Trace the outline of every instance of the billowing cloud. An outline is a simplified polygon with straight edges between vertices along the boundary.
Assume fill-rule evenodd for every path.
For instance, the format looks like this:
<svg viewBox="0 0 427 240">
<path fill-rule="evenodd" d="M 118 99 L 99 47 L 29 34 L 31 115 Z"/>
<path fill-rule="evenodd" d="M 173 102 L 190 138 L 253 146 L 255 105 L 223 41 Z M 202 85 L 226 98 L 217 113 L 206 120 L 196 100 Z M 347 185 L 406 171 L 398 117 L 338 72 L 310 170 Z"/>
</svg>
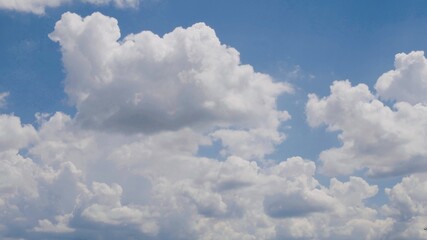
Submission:
<svg viewBox="0 0 427 240">
<path fill-rule="evenodd" d="M 320 155 L 324 172 L 331 175 L 340 174 L 350 174 L 356 170 L 367 168 L 370 175 L 399 175 L 407 173 L 427 170 L 426 158 L 427 152 L 425 147 L 427 127 L 427 106 L 423 104 L 412 105 L 406 102 L 397 102 L 392 108 L 385 105 L 372 94 L 366 85 L 362 84 L 352 87 L 349 81 L 335 81 L 331 87 L 331 95 L 320 99 L 315 95 L 310 93 L 306 108 L 308 124 L 313 127 L 325 124 L 330 131 L 339 131 L 339 138 L 342 142 L 342 146 L 323 151 Z"/>
<path fill-rule="evenodd" d="M 425 219 L 425 204 L 422 200 L 423 193 L 409 189 L 411 185 L 423 188 L 424 174 L 411 175 L 385 191 L 389 200 L 379 209 L 374 209 L 367 201 L 381 190 L 357 175 L 330 179 L 329 183 L 319 180 L 317 163 L 297 156 L 275 162 L 265 157 L 285 139 L 285 134 L 279 131 L 281 124 L 290 117 L 286 111 L 278 109 L 276 102 L 277 96 L 292 90 L 286 83 L 277 82 L 268 75 L 256 72 L 251 66 L 241 64 L 237 50 L 222 44 L 212 29 L 201 22 L 187 28 L 180 27 L 161 37 L 147 31 L 121 38 L 117 20 L 97 13 L 84 18 L 72 13 L 65 13 L 49 37 L 60 44 L 66 76 L 65 91 L 77 111 L 74 117 L 61 112 L 51 114 L 40 113 L 34 126 L 22 123 L 19 117 L 9 114 L 0 115 L 0 235 L 4 239 L 356 239 L 422 239 L 425 235 L 402 221 L 407 220 L 419 227 Z M 399 102 L 392 108 L 386 106 L 364 85 L 353 86 L 347 81 L 339 81 L 331 87 L 331 95 L 321 99 L 311 94 L 307 106 L 308 123 L 312 126 L 326 124 L 330 130 L 341 131 L 342 148 L 325 150 L 321 155 L 322 171 L 329 173 L 343 173 L 349 175 L 357 169 L 367 168 L 375 175 L 423 169 L 424 144 L 425 110 L 425 105 Z M 218 158 L 204 156 L 201 146 L 218 148 Z"/>
<path fill-rule="evenodd" d="M 46 8 L 53 8 L 58 7 L 65 4 L 69 4 L 76 1 L 79 2 L 88 3 L 98 5 L 106 5 L 111 3 L 115 6 L 120 8 L 135 7 L 139 6 L 139 0 L 0 0 L 0 9 L 10 10 L 15 11 L 31 13 L 41 15 L 45 13 Z"/>
<path fill-rule="evenodd" d="M 424 228 L 427 220 L 426 213 L 427 215 L 427 203 L 424 197 L 427 192 L 427 184 L 426 186 L 427 175 L 424 173 L 420 174 L 414 174 L 403 178 L 402 181 L 391 188 L 386 188 L 385 191 L 391 201 L 382 207 L 385 214 L 396 219 L 397 219 L 393 227 L 395 229 L 391 239 L 425 239 L 426 235 Z"/>
<path fill-rule="evenodd" d="M 162 37 L 147 31 L 127 36 L 119 43 L 120 31 L 116 20 L 97 13 L 82 19 L 77 14 L 66 13 L 56 25 L 54 32 L 49 35 L 51 39 L 60 43 L 67 75 L 65 90 L 72 103 L 76 105 L 78 111 L 77 120 L 84 126 L 96 129 L 126 132 L 156 132 L 164 130 L 175 130 L 185 127 L 197 128 L 207 130 L 217 127 L 260 128 L 261 130 L 250 135 L 274 134 L 270 131 L 276 128 L 289 115 L 276 110 L 276 96 L 291 89 L 287 84 L 273 82 L 268 75 L 255 72 L 251 66 L 240 64 L 239 53 L 234 49 L 221 44 L 214 31 L 203 23 L 196 24 L 186 29 L 178 28 Z M 215 135 L 220 138 L 228 138 L 222 132 Z M 270 132 L 260 133 L 264 130 Z"/>
<path fill-rule="evenodd" d="M 226 147 L 225 154 L 238 154 L 250 158 L 259 158 L 274 151 L 274 146 L 284 140 L 284 135 L 276 130 L 282 122 L 289 118 L 289 113 L 276 109 L 276 99 L 278 95 L 293 90 L 288 84 L 275 82 L 270 76 L 254 71 L 250 65 L 241 65 L 238 51 L 220 43 L 213 29 L 200 22 L 186 29 L 178 28 L 162 37 L 147 31 L 127 36 L 120 41 L 120 31 L 116 20 L 97 13 L 85 18 L 67 12 L 56 25 L 54 32 L 49 35 L 51 39 L 60 43 L 67 75 L 65 90 L 70 100 L 77 108 L 76 122 L 86 128 L 115 132 L 130 133 L 151 133 L 188 128 L 202 132 L 207 132 L 218 129 L 210 135 Z"/>
<path fill-rule="evenodd" d="M 112 239 L 129 236 L 151 239 L 208 239 L 225 237 L 229 239 L 279 239 L 283 236 L 296 239 L 300 237 L 324 239 L 340 239 L 353 234 L 353 221 L 360 219 L 364 231 L 362 236 L 368 236 L 378 228 L 389 223 L 385 220 L 380 224 L 371 226 L 377 215 L 376 211 L 366 206 L 363 202 L 377 193 L 377 187 L 370 185 L 360 178 L 352 178 L 347 183 L 333 179 L 329 186 L 323 186 L 315 178 L 316 167 L 313 162 L 297 157 L 290 158 L 278 164 L 264 166 L 237 156 L 230 156 L 225 161 L 196 156 L 197 145 L 207 143 L 204 136 L 189 129 L 126 137 L 119 134 L 87 130 L 76 127 L 74 120 L 61 113 L 57 113 L 43 121 L 38 129 L 39 140 L 29 148 L 30 157 L 25 158 L 18 153 L 9 151 L 4 152 L 1 159 L 3 165 L 8 167 L 2 172 L 1 203 L 1 236 L 8 237 L 36 239 L 63 238 L 95 238 Z"/>
<path fill-rule="evenodd" d="M 425 93 L 427 92 L 427 60 L 425 59 L 423 51 L 415 51 L 408 54 L 400 53 L 395 56 L 395 69 L 385 73 L 380 77 L 375 85 L 375 88 L 380 97 L 390 100 L 403 101 L 412 104 L 422 103 L 427 105 L 427 97 Z"/>
<path fill-rule="evenodd" d="M 423 200 L 427 153 L 424 146 L 427 129 L 427 110 L 425 94 L 426 62 L 423 52 L 412 52 L 408 54 L 401 53 L 396 55 L 395 64 L 395 69 L 385 73 L 379 78 L 375 86 L 377 94 L 372 93 L 366 84 L 351 85 L 350 81 L 335 81 L 331 87 L 331 92 L 329 96 L 321 98 L 313 94 L 309 94 L 309 99 L 306 106 L 307 120 L 310 126 L 314 127 L 326 124 L 328 131 L 339 131 L 338 138 L 342 141 L 342 146 L 324 150 L 319 157 L 322 163 L 321 172 L 331 175 L 347 175 L 359 170 L 368 170 L 369 175 L 375 176 L 412 174 L 403 178 L 401 182 L 390 188 L 384 189 L 389 201 L 378 210 L 383 217 L 382 222 L 371 223 L 382 225 L 383 230 L 388 229 L 381 234 L 385 239 L 425 239 L 425 216 L 426 202 Z M 351 193 L 340 194 L 339 192 L 348 188 L 343 184 L 335 184 L 333 179 L 331 187 L 337 195 L 347 196 L 348 200 L 358 198 L 354 194 L 364 193 L 369 195 L 373 194 L 374 189 L 367 191 L 366 183 L 357 184 L 364 187 Z M 388 106 L 380 100 L 391 100 L 393 106 Z M 366 220 L 351 221 L 360 224 Z M 365 227 L 358 226 L 359 231 Z M 352 205 L 360 205 L 354 201 Z"/>
</svg>

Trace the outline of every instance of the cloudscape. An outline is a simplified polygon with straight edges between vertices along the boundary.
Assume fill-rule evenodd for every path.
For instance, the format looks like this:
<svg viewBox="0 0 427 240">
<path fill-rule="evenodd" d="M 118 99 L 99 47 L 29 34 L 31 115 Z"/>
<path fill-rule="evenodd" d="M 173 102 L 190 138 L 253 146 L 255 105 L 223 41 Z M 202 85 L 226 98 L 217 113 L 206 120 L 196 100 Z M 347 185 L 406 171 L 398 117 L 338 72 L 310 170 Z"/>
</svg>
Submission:
<svg viewBox="0 0 427 240">
<path fill-rule="evenodd" d="M 426 3 L 419 1 L 402 2 L 338 1 L 254 1 L 88 0 L 0 0 L 0 239 L 11 239 L 319 239 L 396 239 L 412 240 L 427 239 L 427 61 L 423 50 L 427 48 Z"/>
</svg>

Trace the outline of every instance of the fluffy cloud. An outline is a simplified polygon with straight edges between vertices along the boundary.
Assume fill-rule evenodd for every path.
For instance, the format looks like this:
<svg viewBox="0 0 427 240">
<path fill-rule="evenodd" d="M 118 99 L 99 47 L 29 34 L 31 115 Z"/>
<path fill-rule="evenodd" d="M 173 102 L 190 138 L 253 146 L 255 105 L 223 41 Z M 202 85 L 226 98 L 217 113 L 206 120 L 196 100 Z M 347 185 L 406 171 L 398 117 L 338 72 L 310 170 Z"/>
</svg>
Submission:
<svg viewBox="0 0 427 240">
<path fill-rule="evenodd" d="M 423 188 L 424 175 L 412 175 L 385 192 L 390 200 L 380 210 L 373 209 L 367 201 L 379 192 L 378 188 L 359 177 L 333 178 L 326 184 L 319 181 L 315 162 L 296 156 L 279 162 L 264 159 L 286 137 L 278 129 L 289 116 L 286 111 L 277 110 L 276 98 L 291 89 L 287 84 L 275 82 L 269 75 L 255 72 L 250 65 L 241 65 L 237 51 L 220 43 L 213 30 L 201 23 L 185 28 L 178 28 L 161 37 L 149 31 L 127 36 L 121 40 L 117 21 L 98 13 L 84 18 L 67 12 L 57 24 L 50 38 L 60 43 L 66 72 L 65 91 L 77 110 L 75 117 L 59 112 L 52 114 L 38 114 L 35 126 L 22 124 L 18 116 L 0 114 L 0 201 L 0 237 L 4 239 L 355 239 L 391 239 L 394 235 L 402 239 L 423 239 L 422 233 L 401 222 L 405 219 L 419 227 L 424 220 L 425 206 L 420 193 L 406 189 L 411 184 Z M 412 167 L 419 166 L 415 156 L 422 156 L 423 135 L 405 130 L 424 127 L 424 105 L 397 103 L 393 109 L 385 106 L 363 85 L 352 87 L 349 82 L 336 82 L 329 97 L 321 99 L 311 94 L 307 107 L 309 125 L 327 124 L 329 129 L 342 131 L 341 137 L 345 147 L 322 152 L 323 170 L 348 173 L 368 165 L 374 174 L 395 171 L 399 162 Z M 222 158 L 205 157 L 199 148 L 217 144 Z M 388 159 L 372 163 L 372 156 L 385 158 L 376 147 L 395 148 Z M 355 154 L 367 157 L 358 159 L 332 157 Z M 396 133 L 406 132 L 389 140 Z"/>
<path fill-rule="evenodd" d="M 359 225 L 365 229 L 361 236 L 367 236 L 377 228 L 370 226 L 377 215 L 375 211 L 363 205 L 366 199 L 376 194 L 377 188 L 358 178 L 351 178 L 349 182 L 331 181 L 330 186 L 323 186 L 315 178 L 316 164 L 296 156 L 280 163 L 264 167 L 236 156 L 231 156 L 223 161 L 196 156 L 197 145 L 205 142 L 204 137 L 188 129 L 171 132 L 163 132 L 147 136 L 141 135 L 123 139 L 118 135 L 75 128 L 72 119 L 61 113 L 57 113 L 44 121 L 38 130 L 39 140 L 29 151 L 32 158 L 25 158 L 9 151 L 2 159 L 3 166 L 9 166 L 3 173 L 1 193 L 2 219 L 16 219 L 1 222 L 4 230 L 0 233 L 4 237 L 22 237 L 31 239 L 68 238 L 94 238 L 111 239 L 128 236 L 152 239 L 208 239 L 225 237 L 231 239 L 279 239 L 284 236 L 297 239 L 302 237 L 324 239 L 339 239 L 353 234 L 353 219 L 361 219 Z M 52 159 L 52 152 L 67 153 Z M 90 135 L 91 141 L 85 140 L 84 135 Z M 19 220 L 27 215 L 32 217 L 24 220 Z M 44 155 L 39 152 L 50 153 Z"/>
<path fill-rule="evenodd" d="M 344 183 L 334 179 L 329 186 L 323 186 L 315 178 L 316 167 L 313 162 L 297 157 L 269 166 L 262 166 L 237 156 L 230 156 L 223 161 L 196 156 L 198 146 L 209 143 L 209 136 L 187 128 L 176 131 L 165 131 L 148 135 L 124 136 L 118 133 L 107 133 L 79 128 L 75 120 L 61 112 L 50 116 L 39 117 L 38 138 L 28 150 L 30 157 L 24 158 L 16 152 L 5 151 L 1 160 L 6 167 L 2 173 L 1 204 L 1 237 L 34 239 L 77 238 L 89 238 L 114 239 L 126 237 L 154 239 L 279 239 L 284 237 L 296 239 L 306 238 L 337 239 L 353 236 L 355 229 L 363 229 L 356 232 L 367 239 L 381 227 L 386 226 L 387 221 L 373 224 L 377 212 L 364 205 L 364 200 L 376 194 L 376 188 L 357 178 Z M 347 192 L 355 195 L 348 199 Z M 355 200 L 359 206 L 354 207 Z"/>
<path fill-rule="evenodd" d="M 14 115 L 0 114 L 0 151 L 12 150 L 16 150 L 25 147 L 30 143 L 37 139 L 37 135 L 36 131 L 32 125 L 22 125 L 19 117 L 13 116 Z"/>
<path fill-rule="evenodd" d="M 382 209 L 386 215 L 390 216 L 396 219 L 393 229 L 396 229 L 393 239 L 425 239 L 426 234 L 424 228 L 425 228 L 427 209 L 427 203 L 424 197 L 425 196 L 427 187 L 426 183 L 427 177 L 426 173 L 414 174 L 403 178 L 402 181 L 391 188 L 386 188 L 385 191 L 391 201 L 382 207 Z M 402 228 L 404 230 L 399 232 Z"/>
<path fill-rule="evenodd" d="M 275 146 L 280 143 L 285 139 L 285 135 L 276 131 L 274 128 L 255 128 L 247 131 L 243 130 L 223 129 L 217 130 L 210 135 L 215 139 L 220 140 L 225 148 L 222 150 L 222 154 L 229 154 L 241 156 L 248 159 L 257 159 L 261 158 L 266 154 L 271 153 L 275 150 Z M 284 117 L 283 120 L 287 119 L 287 117 Z"/>
<path fill-rule="evenodd" d="M 4 167 L 0 192 L 1 200 L 1 237 L 37 239 L 70 238 L 93 238 L 112 239 L 128 236 L 152 239 L 214 239 L 224 237 L 231 239 L 279 239 L 284 236 L 295 238 L 341 239 L 346 236 L 353 236 L 353 219 L 361 219 L 357 226 L 364 229 L 361 236 L 367 236 L 386 223 L 370 226 L 376 217 L 376 212 L 363 204 L 366 199 L 376 194 L 377 188 L 358 178 L 352 178 L 347 182 L 332 180 L 329 186 L 323 186 L 315 178 L 316 164 L 296 156 L 280 163 L 265 167 L 237 156 L 231 156 L 222 161 L 197 156 L 197 145 L 208 143 L 205 135 L 187 129 L 126 137 L 120 134 L 91 131 L 77 127 L 74 119 L 62 113 L 57 113 L 40 121 L 41 126 L 37 130 L 38 140 L 29 149 L 30 157 L 23 157 L 15 151 L 4 150 L 0 158 Z"/>
<path fill-rule="evenodd" d="M 331 87 L 331 95 L 320 99 L 315 94 L 310 94 L 306 109 L 308 123 L 313 127 L 325 124 L 330 131 L 339 131 L 339 138 L 342 142 L 342 146 L 323 151 L 320 155 L 324 172 L 331 175 L 340 174 L 350 174 L 356 170 L 367 168 L 370 175 L 396 175 L 427 170 L 427 165 L 424 160 L 427 156 L 427 152 L 425 147 L 427 127 L 427 107 L 423 104 L 412 105 L 406 102 L 397 102 L 392 108 L 385 105 L 374 96 L 363 83 L 352 87 L 349 81 L 336 81 Z"/>
<path fill-rule="evenodd" d="M 427 104 L 427 98 L 426 94 L 427 88 L 427 60 L 425 59 L 423 51 L 415 51 L 408 54 L 400 53 L 395 56 L 395 69 L 384 73 L 378 80 L 375 86 L 375 88 L 380 96 L 385 99 L 407 102 L 411 104 L 415 104 L 420 103 Z"/>
<path fill-rule="evenodd" d="M 377 239 L 381 237 L 387 239 L 425 239 L 426 203 L 423 199 L 427 166 L 425 162 L 427 155 L 424 145 L 426 141 L 427 124 L 426 120 L 427 108 L 424 94 L 426 83 L 426 61 L 424 57 L 424 53 L 419 51 L 407 54 L 401 53 L 396 55 L 395 69 L 387 72 L 380 76 L 375 86 L 377 94 L 372 93 L 365 84 L 351 85 L 350 81 L 337 81 L 332 84 L 330 96 L 320 98 L 314 94 L 310 94 L 306 107 L 307 120 L 310 126 L 315 127 L 326 124 L 328 131 L 339 131 L 338 138 L 342 142 L 342 146 L 324 150 L 319 157 L 322 164 L 321 171 L 330 175 L 347 175 L 359 170 L 366 170 L 369 175 L 375 176 L 411 174 L 403 178 L 401 182 L 390 188 L 384 189 L 389 201 L 379 209 L 378 214 L 382 216 L 381 220 L 371 221 L 372 226 L 378 226 L 381 234 L 372 232 L 367 235 L 371 239 Z M 344 196 L 351 205 L 358 206 L 359 193 L 365 197 L 375 194 L 377 188 L 367 186 L 362 179 L 351 177 L 349 182 L 355 182 L 351 188 L 359 189 L 349 193 L 347 184 L 337 183 L 332 178 L 330 189 L 335 196 Z M 354 235 L 360 231 L 367 232 L 365 218 L 348 222 L 345 230 L 339 232 L 343 233 L 352 229 Z M 388 106 L 380 100 L 391 100 L 392 106 Z"/>
<path fill-rule="evenodd" d="M 45 13 L 46 8 L 51 8 L 58 7 L 65 4 L 71 3 L 74 1 L 80 1 L 84 3 L 88 3 L 98 5 L 106 5 L 112 3 L 117 7 L 121 8 L 132 7 L 137 7 L 140 0 L 0 0 L 0 9 L 11 10 L 15 11 L 32 13 L 36 14 L 41 15 Z"/>
<path fill-rule="evenodd" d="M 396 215 L 402 220 L 406 220 L 410 219 L 419 215 L 422 216 L 426 214 L 427 208 L 427 202 L 422 198 L 426 193 L 426 184 L 427 175 L 424 173 L 420 174 L 416 174 L 408 176 L 403 178 L 402 181 L 391 188 L 386 188 L 385 191 L 390 199 L 390 203 L 387 205 L 385 210 L 387 211 L 389 215 Z"/>
<path fill-rule="evenodd" d="M 240 64 L 239 53 L 234 49 L 221 44 L 214 31 L 203 23 L 196 24 L 186 29 L 178 28 L 162 37 L 147 31 L 127 36 L 119 43 L 120 31 L 116 20 L 97 13 L 82 19 L 77 14 L 66 13 L 56 25 L 54 32 L 49 35 L 51 39 L 60 43 L 63 55 L 64 64 L 68 74 L 65 89 L 72 103 L 76 105 L 78 112 L 77 119 L 84 126 L 97 129 L 126 132 L 156 132 L 164 130 L 175 130 L 186 127 L 208 130 L 219 127 L 256 128 L 266 131 L 274 130 L 288 114 L 276 110 L 276 97 L 283 92 L 290 91 L 290 87 L 282 83 L 276 83 L 267 75 L 255 72 L 251 66 Z M 225 134 L 217 133 L 219 138 Z M 262 135 L 261 132 L 252 135 Z"/>
<path fill-rule="evenodd" d="M 210 136 L 225 146 L 224 154 L 234 154 L 253 159 L 261 158 L 274 150 L 274 146 L 284 140 L 284 135 L 277 131 L 280 124 L 289 118 L 288 112 L 277 110 L 276 103 L 277 95 L 293 90 L 288 84 L 275 82 L 269 75 L 255 72 L 251 66 L 240 64 L 239 53 L 234 49 L 221 44 L 213 29 L 200 22 L 186 29 L 178 28 L 161 37 L 147 31 L 127 36 L 121 41 L 117 41 L 121 35 L 116 20 L 97 13 L 84 18 L 72 13 L 65 13 L 55 27 L 55 31 L 50 34 L 51 39 L 60 43 L 67 75 L 65 90 L 70 100 L 77 108 L 77 123 L 86 128 L 112 132 L 153 134 L 162 131 L 172 131 L 187 128 L 202 132 L 209 132 L 216 129 Z"/>
</svg>

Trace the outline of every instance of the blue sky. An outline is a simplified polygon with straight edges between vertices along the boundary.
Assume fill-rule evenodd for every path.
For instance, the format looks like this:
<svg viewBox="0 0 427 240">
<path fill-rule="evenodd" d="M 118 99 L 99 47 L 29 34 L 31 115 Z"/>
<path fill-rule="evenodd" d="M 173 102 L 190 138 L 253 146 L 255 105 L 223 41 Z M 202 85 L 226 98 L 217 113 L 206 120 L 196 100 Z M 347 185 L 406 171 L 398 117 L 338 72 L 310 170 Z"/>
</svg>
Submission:
<svg viewBox="0 0 427 240">
<path fill-rule="evenodd" d="M 427 61 L 423 52 L 427 47 L 427 3 L 423 1 L 229 1 L 163 0 L 41 1 L 38 9 L 28 1 L 16 6 L 5 0 L 0 0 L 0 94 L 0 125 L 0 159 L 4 167 L 0 197 L 0 237 L 15 239 L 95 238 L 102 239 L 129 236 L 139 239 L 171 239 L 178 234 L 183 239 L 346 239 L 394 239 L 427 239 L 421 227 L 426 224 L 427 205 L 421 194 L 426 192 L 427 153 L 424 149 L 426 126 Z M 71 188 L 70 193 L 62 192 L 60 188 Z"/>
</svg>

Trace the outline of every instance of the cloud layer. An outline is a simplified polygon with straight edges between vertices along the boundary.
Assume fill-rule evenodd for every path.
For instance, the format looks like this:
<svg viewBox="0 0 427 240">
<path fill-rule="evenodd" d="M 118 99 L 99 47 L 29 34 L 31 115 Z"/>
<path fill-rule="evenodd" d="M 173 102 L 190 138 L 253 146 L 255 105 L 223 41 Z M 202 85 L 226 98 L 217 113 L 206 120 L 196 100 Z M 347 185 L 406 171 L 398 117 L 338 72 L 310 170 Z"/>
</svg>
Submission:
<svg viewBox="0 0 427 240">
<path fill-rule="evenodd" d="M 241 64 L 238 51 L 221 43 L 213 29 L 200 22 L 187 28 L 179 27 L 161 37 L 147 31 L 122 37 L 116 19 L 97 13 L 85 17 L 65 12 L 49 37 L 60 45 L 63 63 L 66 72 L 65 91 L 77 111 L 75 117 L 59 112 L 52 114 L 38 114 L 35 126 L 22 124 L 20 118 L 9 113 L 0 115 L 0 234 L 3 239 L 353 239 L 425 239 L 423 228 L 427 206 L 423 200 L 425 185 L 425 144 L 426 109 L 421 96 L 414 98 L 394 94 L 393 85 L 406 86 L 394 72 L 400 71 L 412 77 L 413 84 L 422 84 L 422 74 L 411 74 L 407 71 L 421 72 L 422 64 L 411 68 L 413 61 L 396 64 L 396 69 L 382 76 L 376 86 L 378 94 L 373 94 L 366 85 L 352 86 L 349 81 L 337 81 L 331 87 L 331 95 L 321 98 L 311 93 L 306 106 L 308 124 L 313 127 L 325 124 L 330 131 L 339 131 L 342 146 L 325 150 L 320 154 L 321 166 L 297 156 L 275 162 L 267 158 L 285 138 L 279 127 L 291 116 L 276 106 L 278 95 L 293 91 L 287 83 L 277 82 L 268 75 L 256 72 L 251 66 Z M 358 176 L 352 176 L 355 171 L 365 169 L 373 176 L 408 174 L 401 182 L 384 190 L 389 201 L 380 207 L 372 207 L 367 201 L 383 190 Z M 204 156 L 201 147 L 218 148 L 218 158 Z M 397 55 L 396 59 L 405 58 L 425 59 L 421 52 Z M 328 182 L 319 180 L 319 171 L 331 175 L 347 175 L 339 179 L 332 177 Z M 381 102 L 382 98 L 397 101 L 391 108 Z"/>
<path fill-rule="evenodd" d="M 268 167 L 262 167 L 258 163 L 233 155 L 222 161 L 196 156 L 197 145 L 204 142 L 203 136 L 188 129 L 142 136 L 125 137 L 109 133 L 91 132 L 76 127 L 73 119 L 61 113 L 57 113 L 44 121 L 37 131 L 37 140 L 29 149 L 31 158 L 24 157 L 16 151 L 23 143 L 18 143 L 1 152 L 0 156 L 3 163 L 1 195 L 2 223 L 2 236 L 7 237 L 34 239 L 75 238 L 93 238 L 112 239 L 127 237 L 147 239 L 266 239 L 299 238 L 340 239 L 352 236 L 355 228 L 368 239 L 374 239 L 392 224 L 391 220 L 376 220 L 378 212 L 364 205 L 365 199 L 375 195 L 379 188 L 370 185 L 360 178 L 352 176 L 346 183 L 333 178 L 328 186 L 321 185 L 314 176 L 316 169 L 314 162 L 294 157 Z M 16 132 L 22 131 L 28 126 L 16 125 Z M 27 135 L 27 143 L 33 139 L 33 135 Z M 22 138 L 18 133 L 10 136 Z"/>
</svg>

